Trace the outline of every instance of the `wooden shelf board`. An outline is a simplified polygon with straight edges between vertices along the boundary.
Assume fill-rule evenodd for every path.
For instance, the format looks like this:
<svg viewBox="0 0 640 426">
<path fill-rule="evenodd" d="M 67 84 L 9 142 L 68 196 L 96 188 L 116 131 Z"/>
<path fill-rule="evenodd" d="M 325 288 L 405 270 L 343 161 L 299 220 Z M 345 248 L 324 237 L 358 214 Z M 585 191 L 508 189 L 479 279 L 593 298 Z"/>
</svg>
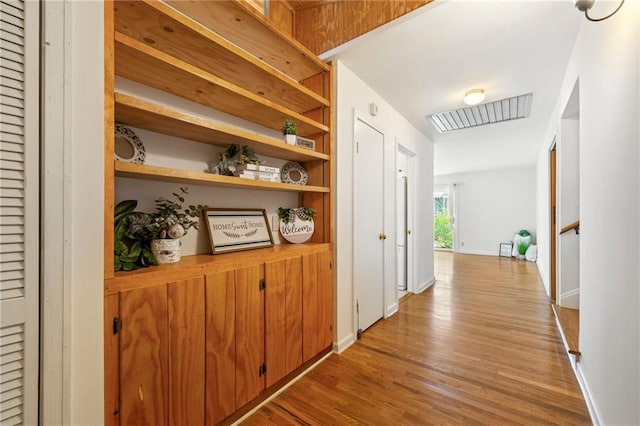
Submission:
<svg viewBox="0 0 640 426">
<path fill-rule="evenodd" d="M 300 185 L 259 181 L 230 176 L 218 175 L 208 173 L 187 171 L 163 167 L 141 164 L 137 164 L 119 161 L 115 161 L 115 175 L 121 177 L 180 183 L 185 184 L 206 185 L 247 189 L 302 192 L 329 193 L 329 188 L 325 187 L 306 185 Z"/>
<path fill-rule="evenodd" d="M 183 256 L 179 262 L 148 267 L 129 272 L 116 272 L 114 277 L 105 280 L 105 297 L 119 292 L 158 285 L 178 280 L 188 279 L 208 274 L 230 270 L 270 261 L 275 261 L 301 255 L 319 252 L 331 249 L 331 243 L 308 243 L 304 244 L 281 244 L 266 248 L 215 255 L 205 254 Z M 204 229 L 199 232 L 206 232 Z"/>
<path fill-rule="evenodd" d="M 328 127 L 305 116 L 250 92 L 214 75 L 175 58 L 123 34 L 115 32 L 115 74 L 209 107 L 222 111 L 275 130 L 280 130 L 286 118 L 290 118 L 296 123 L 300 136 L 310 135 L 328 131 Z"/>
<path fill-rule="evenodd" d="M 200 23 L 275 68 L 282 71 L 297 81 L 301 81 L 318 73 L 328 71 L 329 67 L 312 52 L 295 39 L 283 33 L 272 25 L 267 19 L 240 2 L 236 1 L 198 1 L 168 0 L 169 4 L 180 12 L 192 17 Z"/>
<path fill-rule="evenodd" d="M 117 31 L 147 45 L 214 74 L 255 94 L 284 105 L 299 113 L 329 105 L 329 101 L 306 87 L 236 46 L 209 29 L 194 21 L 172 8 L 161 2 L 143 1 L 120 1 L 115 4 L 115 27 Z"/>
<path fill-rule="evenodd" d="M 155 132 L 208 144 L 225 147 L 231 144 L 240 144 L 247 145 L 254 149 L 256 153 L 273 157 L 302 162 L 318 160 L 328 160 L 330 155 L 295 146 L 287 145 L 284 141 L 264 136 L 195 116 L 179 112 L 168 107 L 122 94 L 115 93 L 115 117 L 117 122 Z"/>
</svg>

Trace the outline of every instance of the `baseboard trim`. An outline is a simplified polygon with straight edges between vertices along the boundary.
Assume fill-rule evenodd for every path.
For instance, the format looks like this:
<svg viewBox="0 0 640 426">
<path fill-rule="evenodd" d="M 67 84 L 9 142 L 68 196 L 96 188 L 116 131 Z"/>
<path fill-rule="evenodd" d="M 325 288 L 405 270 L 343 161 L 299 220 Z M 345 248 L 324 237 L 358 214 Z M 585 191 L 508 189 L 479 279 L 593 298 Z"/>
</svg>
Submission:
<svg viewBox="0 0 640 426">
<path fill-rule="evenodd" d="M 585 400 L 592 422 L 594 426 L 599 426 L 604 424 L 598 410 L 586 380 L 579 361 L 577 361 L 575 355 L 569 354 L 569 347 L 565 337 L 555 309 L 553 309 L 556 325 L 561 337 L 574 374 L 577 380 L 582 394 Z"/>
<path fill-rule="evenodd" d="M 577 295 L 579 295 L 580 291 L 580 288 L 577 288 L 566 292 L 561 295 L 561 298 L 568 298 Z"/>
<path fill-rule="evenodd" d="M 338 353 L 339 354 L 343 352 L 354 343 L 356 339 L 355 338 L 354 334 L 350 334 L 338 342 L 334 344 L 334 352 Z"/>
<path fill-rule="evenodd" d="M 585 400 L 592 422 L 594 426 L 599 426 L 604 424 L 592 394 L 589 388 L 588 384 L 581 366 L 581 364 L 579 361 L 575 363 L 574 371 L 576 375 L 577 379 Z"/>
<path fill-rule="evenodd" d="M 418 289 L 413 293 L 418 294 L 419 294 L 426 290 L 427 289 L 432 285 L 434 284 L 436 280 L 435 276 L 430 279 L 426 281 L 419 285 Z"/>
<path fill-rule="evenodd" d="M 386 309 L 384 316 L 385 319 L 390 317 L 396 313 L 398 312 L 399 306 L 398 302 L 396 301 Z"/>
</svg>

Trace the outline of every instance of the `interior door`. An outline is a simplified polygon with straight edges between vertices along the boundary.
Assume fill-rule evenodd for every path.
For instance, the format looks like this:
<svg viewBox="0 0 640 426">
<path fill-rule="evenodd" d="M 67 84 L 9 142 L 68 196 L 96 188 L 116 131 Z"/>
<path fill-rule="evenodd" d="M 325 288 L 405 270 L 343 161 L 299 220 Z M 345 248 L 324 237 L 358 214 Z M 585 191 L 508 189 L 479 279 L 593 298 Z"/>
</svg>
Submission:
<svg viewBox="0 0 640 426">
<path fill-rule="evenodd" d="M 0 424 L 38 424 L 39 326 L 39 237 L 39 42 L 39 2 L 4 0 L 0 2 L 0 116 L 0 380 Z"/>
<path fill-rule="evenodd" d="M 407 219 L 408 211 L 408 156 L 402 150 L 398 150 L 397 155 L 396 194 L 396 275 L 398 290 L 405 291 L 407 290 L 408 269 L 407 264 L 408 247 L 407 240 L 408 223 Z"/>
<path fill-rule="evenodd" d="M 358 330 L 365 330 L 373 324 L 383 316 L 384 268 L 384 223 L 383 210 L 384 206 L 383 173 L 384 159 L 383 155 L 384 143 L 384 135 L 379 131 L 360 119 L 356 117 L 354 137 L 355 141 L 354 168 L 354 282 L 356 303 L 357 325 Z"/>
</svg>

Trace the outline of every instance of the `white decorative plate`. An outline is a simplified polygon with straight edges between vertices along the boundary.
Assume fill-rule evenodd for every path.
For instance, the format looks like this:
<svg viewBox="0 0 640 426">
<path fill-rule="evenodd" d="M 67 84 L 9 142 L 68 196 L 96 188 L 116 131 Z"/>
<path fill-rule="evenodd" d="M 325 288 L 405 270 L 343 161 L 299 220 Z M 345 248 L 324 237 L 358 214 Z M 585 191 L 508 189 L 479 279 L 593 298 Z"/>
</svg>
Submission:
<svg viewBox="0 0 640 426">
<path fill-rule="evenodd" d="M 136 134 L 131 129 L 121 124 L 117 123 L 115 124 L 114 145 L 114 151 L 116 160 L 133 163 L 143 164 L 146 156 L 146 152 L 143 144 Z"/>
<path fill-rule="evenodd" d="M 282 167 L 281 172 L 281 181 L 284 183 L 296 184 L 301 185 L 306 185 L 308 182 L 308 175 L 306 171 L 300 163 L 294 162 L 288 162 Z"/>
</svg>

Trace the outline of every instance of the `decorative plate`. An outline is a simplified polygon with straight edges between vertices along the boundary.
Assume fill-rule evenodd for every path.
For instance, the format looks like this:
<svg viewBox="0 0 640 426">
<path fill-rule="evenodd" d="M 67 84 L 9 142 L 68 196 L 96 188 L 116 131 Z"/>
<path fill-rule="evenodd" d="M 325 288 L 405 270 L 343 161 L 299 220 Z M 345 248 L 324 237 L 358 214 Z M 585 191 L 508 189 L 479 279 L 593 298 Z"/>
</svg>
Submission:
<svg viewBox="0 0 640 426">
<path fill-rule="evenodd" d="M 300 163 L 294 162 L 288 162 L 282 167 L 281 172 L 281 181 L 284 183 L 296 184 L 301 185 L 306 185 L 308 182 L 308 175 L 306 171 Z"/>
<path fill-rule="evenodd" d="M 146 152 L 143 144 L 136 134 L 130 129 L 122 124 L 116 123 L 115 126 L 115 130 L 114 151 L 116 160 L 133 163 L 143 164 L 146 156 Z"/>
</svg>

